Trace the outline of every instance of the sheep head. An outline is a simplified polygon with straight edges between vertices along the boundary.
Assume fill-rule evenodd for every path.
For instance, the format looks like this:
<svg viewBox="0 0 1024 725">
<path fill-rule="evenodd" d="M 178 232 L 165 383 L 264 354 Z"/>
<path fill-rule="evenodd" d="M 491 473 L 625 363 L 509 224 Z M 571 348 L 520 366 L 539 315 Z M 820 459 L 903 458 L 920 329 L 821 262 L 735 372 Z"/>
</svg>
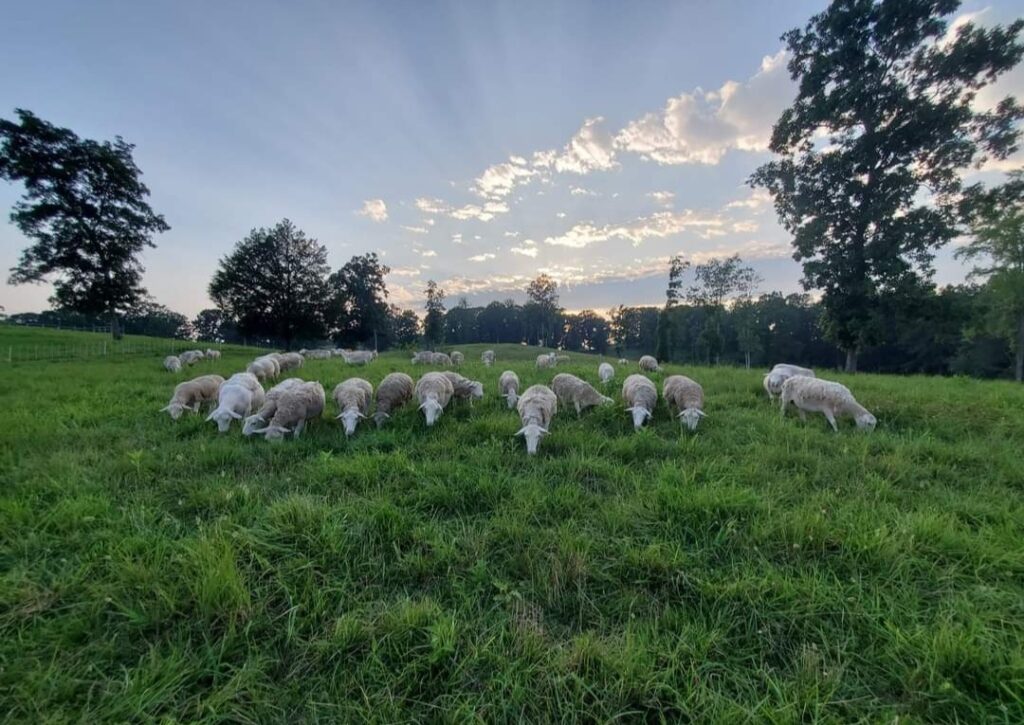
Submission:
<svg viewBox="0 0 1024 725">
<path fill-rule="evenodd" d="M 706 415 L 702 410 L 695 408 L 687 408 L 678 414 L 682 424 L 686 426 L 688 430 L 693 431 L 696 429 L 701 418 L 706 417 Z"/>
<path fill-rule="evenodd" d="M 443 412 L 443 407 L 436 399 L 428 399 L 420 405 L 420 410 L 424 411 L 427 426 L 432 426 L 437 420 Z"/>
<path fill-rule="evenodd" d="M 527 453 L 535 456 L 541 437 L 548 434 L 548 430 L 537 423 L 529 423 L 521 428 L 515 435 L 524 437 L 527 445 Z"/>
<path fill-rule="evenodd" d="M 355 431 L 359 420 L 367 417 L 355 408 L 348 408 L 340 413 L 336 418 L 342 421 L 346 436 L 351 436 Z"/>
<path fill-rule="evenodd" d="M 652 417 L 651 411 L 640 406 L 634 406 L 625 409 L 632 415 L 635 430 L 640 430 L 647 419 Z"/>
</svg>

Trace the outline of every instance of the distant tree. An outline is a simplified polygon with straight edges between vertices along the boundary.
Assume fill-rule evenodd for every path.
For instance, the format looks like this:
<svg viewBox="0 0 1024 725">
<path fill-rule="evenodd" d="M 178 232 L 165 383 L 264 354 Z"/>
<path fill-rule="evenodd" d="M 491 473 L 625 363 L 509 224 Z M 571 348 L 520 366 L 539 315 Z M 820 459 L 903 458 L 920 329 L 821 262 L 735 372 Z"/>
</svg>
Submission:
<svg viewBox="0 0 1024 725">
<path fill-rule="evenodd" d="M 347 346 L 372 342 L 375 349 L 378 345 L 378 337 L 383 336 L 387 330 L 389 322 L 388 293 L 385 279 L 391 268 L 381 263 L 376 252 L 359 256 L 354 256 L 342 267 L 328 278 L 329 297 L 326 314 L 331 336 L 339 344 Z"/>
<path fill-rule="evenodd" d="M 523 330 L 522 309 L 511 299 L 503 301 L 493 301 L 479 311 L 476 320 L 479 341 L 492 343 L 509 342 L 520 342 L 523 338 Z"/>
<path fill-rule="evenodd" d="M 1014 377 L 1017 382 L 1024 380 L 1024 170 L 1015 170 L 1009 174 L 1009 179 L 1005 184 L 986 192 L 974 187 L 967 200 L 972 218 L 972 240 L 956 251 L 958 257 L 979 262 L 972 270 L 972 277 L 987 279 L 986 291 L 995 300 L 993 320 L 998 332 L 1007 334 L 1015 353 Z"/>
<path fill-rule="evenodd" d="M 179 339 L 194 339 L 195 333 L 192 324 L 185 315 L 173 311 L 151 300 L 146 300 L 136 305 L 123 317 L 124 329 L 130 333 L 158 337 L 171 337 Z"/>
<path fill-rule="evenodd" d="M 592 310 L 583 310 L 575 315 L 566 315 L 564 319 L 564 331 L 562 339 L 562 346 L 567 349 L 606 354 L 609 344 L 609 324 L 607 320 Z"/>
<path fill-rule="evenodd" d="M 109 320 L 114 338 L 120 337 L 119 315 L 145 300 L 146 290 L 141 286 L 142 266 L 139 256 L 146 247 L 154 247 L 152 236 L 170 229 L 163 217 L 154 212 L 147 201 L 149 190 L 140 180 L 141 172 L 132 158 L 133 145 L 118 137 L 112 142 L 82 139 L 69 129 L 57 127 L 22 109 L 17 109 L 18 123 L 0 118 L 0 179 L 24 183 L 25 193 L 14 207 L 9 219 L 34 243 L 23 251 L 17 265 L 11 269 L 9 284 L 52 281 L 55 290 L 50 302 L 56 307 L 91 315 L 105 315 Z"/>
<path fill-rule="evenodd" d="M 444 316 L 444 339 L 449 344 L 463 344 L 477 341 L 478 334 L 477 329 L 477 319 L 480 309 L 470 307 L 465 297 L 461 297 L 453 308 L 449 309 Z"/>
<path fill-rule="evenodd" d="M 960 6 L 958 0 L 834 0 L 825 11 L 812 17 L 804 30 L 793 29 L 782 36 L 790 54 L 789 73 L 799 84 L 797 98 L 776 123 L 769 148 L 782 157 L 758 168 L 749 183 L 769 189 L 782 224 L 794 236 L 795 258 L 803 263 L 805 289 L 821 289 L 826 334 L 846 352 L 846 370 L 856 371 L 858 351 L 875 340 L 877 313 L 883 295 L 907 286 L 907 280 L 930 277 L 933 251 L 958 234 L 957 204 L 961 195 L 960 171 L 989 157 L 1003 158 L 1016 149 L 1019 131 L 1016 124 L 1024 110 L 1011 96 L 1002 100 L 994 110 L 978 110 L 974 104 L 979 90 L 1016 65 L 1024 51 L 1017 38 L 1024 22 L 984 29 L 965 22 L 947 43 L 948 17 Z"/>
<path fill-rule="evenodd" d="M 682 279 L 685 272 L 690 266 L 690 262 L 684 260 L 681 255 L 673 255 L 669 261 L 669 278 L 667 290 L 665 307 L 658 319 L 657 335 L 656 358 L 665 361 L 671 359 L 673 344 L 672 340 L 673 324 L 672 308 L 683 299 Z"/>
<path fill-rule="evenodd" d="M 390 308 L 390 333 L 392 341 L 395 345 L 403 347 L 414 345 L 419 338 L 420 330 L 420 321 L 413 310 L 402 310 L 393 304 Z"/>
<path fill-rule="evenodd" d="M 221 310 L 214 308 L 209 308 L 200 311 L 192 323 L 197 340 L 225 343 L 237 341 L 237 330 L 233 320 L 226 318 Z"/>
<path fill-rule="evenodd" d="M 297 339 L 320 339 L 325 335 L 324 301 L 327 297 L 326 275 L 329 271 L 326 248 L 314 239 L 308 237 L 286 218 L 272 228 L 253 229 L 246 238 L 236 244 L 232 252 L 221 260 L 209 287 L 210 297 L 226 317 L 236 320 L 240 334 L 281 340 L 288 349 Z"/>
<path fill-rule="evenodd" d="M 552 344 L 561 314 L 557 282 L 545 274 L 541 274 L 528 284 L 526 291 L 528 301 L 524 308 L 524 316 L 532 329 L 532 335 L 535 341 L 542 346 Z"/>
<path fill-rule="evenodd" d="M 444 290 L 438 287 L 434 280 L 429 280 L 425 292 L 426 299 L 425 306 L 426 314 L 423 324 L 423 335 L 426 343 L 432 349 L 443 341 L 443 321 L 445 310 L 444 302 L 445 294 Z"/>
<path fill-rule="evenodd" d="M 705 308 L 708 314 L 706 324 L 700 335 L 700 343 L 706 354 L 708 360 L 719 360 L 723 349 L 724 341 L 721 324 L 725 302 L 732 297 L 743 299 L 749 298 L 761 280 L 752 268 L 744 265 L 738 255 L 720 259 L 712 259 L 694 268 L 695 282 L 688 292 L 688 296 L 691 303 Z"/>
</svg>

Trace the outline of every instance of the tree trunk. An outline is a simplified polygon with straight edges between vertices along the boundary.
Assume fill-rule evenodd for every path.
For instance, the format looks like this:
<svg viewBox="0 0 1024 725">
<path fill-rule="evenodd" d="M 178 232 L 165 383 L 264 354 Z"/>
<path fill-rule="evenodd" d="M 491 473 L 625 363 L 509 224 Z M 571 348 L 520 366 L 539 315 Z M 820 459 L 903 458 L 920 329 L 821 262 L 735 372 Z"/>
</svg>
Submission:
<svg viewBox="0 0 1024 725">
<path fill-rule="evenodd" d="M 1024 312 L 1018 317 L 1018 328 L 1015 367 L 1015 380 L 1018 382 L 1024 382 Z"/>
<path fill-rule="evenodd" d="M 112 338 L 114 340 L 122 340 L 123 334 L 116 311 L 112 311 L 110 314 L 110 326 Z"/>
<path fill-rule="evenodd" d="M 751 362 L 751 356 L 749 351 L 745 351 L 745 365 L 747 370 L 751 369 L 750 368 Z"/>
<path fill-rule="evenodd" d="M 845 372 L 849 373 L 853 373 L 857 372 L 857 361 L 858 351 L 854 348 L 846 349 L 846 355 Z"/>
</svg>

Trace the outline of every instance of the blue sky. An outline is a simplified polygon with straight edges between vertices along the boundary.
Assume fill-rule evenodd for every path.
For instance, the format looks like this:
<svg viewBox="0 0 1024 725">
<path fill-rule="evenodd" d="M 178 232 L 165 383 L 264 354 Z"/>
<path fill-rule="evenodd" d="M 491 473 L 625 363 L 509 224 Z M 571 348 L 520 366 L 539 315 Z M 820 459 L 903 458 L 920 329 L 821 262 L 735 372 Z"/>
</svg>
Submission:
<svg viewBox="0 0 1024 725">
<path fill-rule="evenodd" d="M 146 285 L 157 300 L 190 315 L 209 305 L 205 289 L 219 259 L 252 228 L 288 218 L 326 245 L 335 268 L 353 255 L 376 250 L 394 271 L 388 280 L 394 302 L 419 309 L 426 279 L 437 279 L 453 299 L 464 293 L 472 302 L 519 296 L 527 280 L 543 270 L 562 282 L 562 303 L 571 310 L 663 301 L 667 258 L 677 252 L 697 261 L 737 252 L 764 276 L 763 289 L 798 290 L 799 271 L 769 203 L 743 185 L 751 170 L 770 156 L 763 149 L 772 123 L 792 96 L 779 36 L 825 6 L 822 1 L 696 2 L 369 2 L 361 3 L 25 2 L 5 10 L 0 32 L 0 116 L 22 106 L 85 137 L 129 139 L 152 193 L 151 202 L 172 227 L 145 256 Z M 45 286 L 3 287 L 0 302 L 10 312 L 43 309 L 51 290 Z M 1024 12 L 1024 3 L 965 3 L 961 12 L 981 23 L 1004 22 Z M 1 224 L 0 267 L 12 267 L 25 242 L 14 226 Z M 938 282 L 959 281 L 964 272 L 945 249 L 938 258 Z M 1024 91 L 1024 77 L 1018 68 L 991 96 Z M 21 189 L 2 185 L 0 207 L 9 208 Z M 979 177 L 998 180 L 996 169 Z"/>
</svg>

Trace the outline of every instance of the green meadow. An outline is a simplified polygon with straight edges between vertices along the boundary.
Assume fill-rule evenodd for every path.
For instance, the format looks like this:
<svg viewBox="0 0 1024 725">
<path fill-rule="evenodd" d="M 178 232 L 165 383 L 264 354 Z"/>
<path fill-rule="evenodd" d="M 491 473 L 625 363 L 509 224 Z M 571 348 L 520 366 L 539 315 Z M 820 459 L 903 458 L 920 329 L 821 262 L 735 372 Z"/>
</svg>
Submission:
<svg viewBox="0 0 1024 725">
<path fill-rule="evenodd" d="M 577 354 L 555 371 L 534 369 L 535 348 L 497 344 L 493 369 L 478 362 L 483 346 L 469 345 L 462 373 L 485 384 L 485 401 L 451 407 L 430 430 L 412 404 L 380 429 L 365 424 L 347 441 L 329 408 L 300 438 L 273 445 L 189 416 L 175 423 L 160 412 L 178 381 L 213 371 L 225 376 L 243 369 L 253 352 L 225 347 L 224 357 L 171 376 L 157 354 L 0 364 L 0 717 L 12 722 L 423 722 L 895 722 L 1023 722 L 1024 712 L 1024 386 L 967 379 L 835 374 L 880 420 L 875 433 L 860 433 L 847 418 L 836 435 L 821 416 L 781 418 L 760 387 L 763 370 L 667 366 L 703 383 L 707 414 L 696 433 L 686 433 L 661 403 L 650 426 L 636 434 L 621 402 L 621 381 L 636 368 L 616 367 L 612 405 L 583 414 L 560 410 L 536 457 L 526 456 L 517 415 L 494 393 L 501 370 L 516 369 L 525 387 L 567 370 L 597 384 L 597 357 Z M 403 352 L 388 352 L 366 368 L 347 367 L 340 359 L 307 362 L 297 375 L 331 387 L 347 377 L 363 376 L 375 385 L 390 371 L 425 372 Z M 70 334 L 2 328 L 0 349 L 40 336 Z"/>
</svg>

